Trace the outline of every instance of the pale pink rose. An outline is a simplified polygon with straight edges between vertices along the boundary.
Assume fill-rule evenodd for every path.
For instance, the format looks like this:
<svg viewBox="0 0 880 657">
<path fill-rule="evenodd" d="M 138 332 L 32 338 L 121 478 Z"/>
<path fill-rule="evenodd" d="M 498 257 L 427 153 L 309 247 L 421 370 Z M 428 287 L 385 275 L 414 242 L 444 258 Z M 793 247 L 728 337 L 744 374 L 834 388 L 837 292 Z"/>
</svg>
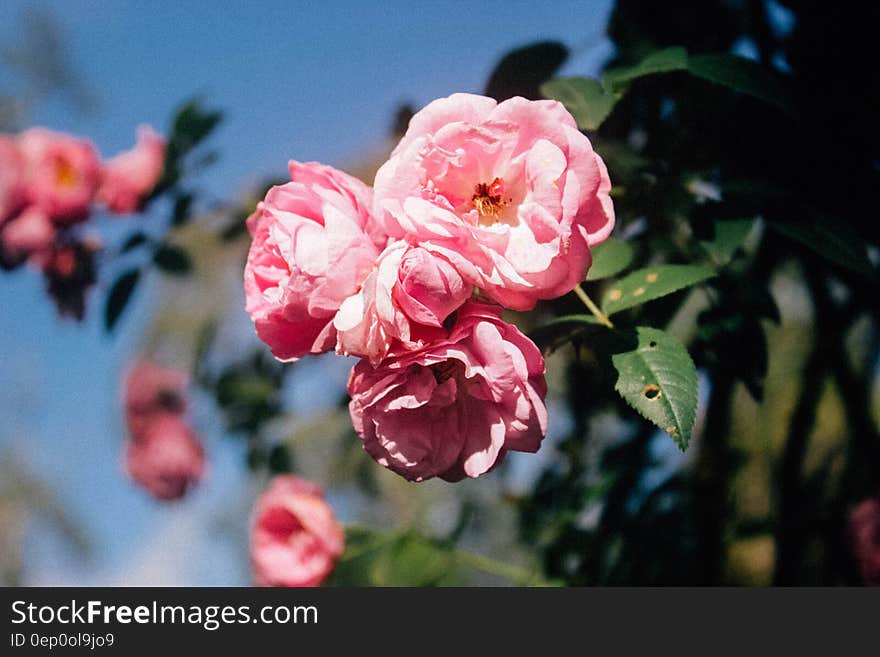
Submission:
<svg viewBox="0 0 880 657">
<path fill-rule="evenodd" d="M 45 212 L 36 206 L 30 206 L 17 215 L 7 221 L 0 229 L 0 242 L 4 251 L 13 256 L 30 255 L 47 249 L 52 245 L 55 234 L 55 229 L 54 225 Z"/>
<path fill-rule="evenodd" d="M 125 468 L 128 475 L 154 497 L 160 500 L 173 500 L 182 497 L 190 487 L 199 482 L 205 470 L 205 455 L 200 439 L 189 427 L 180 415 L 174 414 L 165 414 L 151 419 L 142 432 L 128 440 L 125 458 Z"/>
<path fill-rule="evenodd" d="M 0 225 L 15 214 L 21 207 L 25 200 L 23 184 L 23 161 L 16 143 L 14 139 L 6 135 L 0 134 Z"/>
<path fill-rule="evenodd" d="M 448 338 L 438 340 L 417 351 L 389 357 L 374 369 L 367 360 L 361 360 L 352 371 L 348 387 L 352 399 L 349 406 L 354 427 L 362 439 L 366 450 L 377 462 L 410 480 L 421 481 L 436 476 L 450 481 L 479 476 L 497 465 L 508 450 L 536 452 L 546 434 L 547 414 L 543 400 L 546 393 L 543 358 L 537 347 L 515 327 L 502 321 L 500 307 L 468 301 L 459 311 Z"/>
<path fill-rule="evenodd" d="M 86 219 L 100 183 L 100 164 L 98 154 L 91 142 L 41 128 L 32 128 L 18 136 L 18 145 L 24 159 L 24 182 L 27 201 L 45 211 L 56 223 L 73 223 Z"/>
<path fill-rule="evenodd" d="M 402 240 L 389 245 L 377 260 L 376 266 L 367 278 L 359 292 L 344 301 L 333 322 L 338 334 L 337 351 L 344 354 L 367 357 L 375 365 L 397 346 L 407 350 L 415 349 L 444 334 L 442 327 L 445 319 L 470 297 L 472 289 L 444 256 L 434 254 L 424 248 L 411 246 Z"/>
<path fill-rule="evenodd" d="M 251 537 L 251 557 L 255 582 L 259 586 L 311 587 L 319 585 L 330 573 L 344 549 L 344 533 L 326 501 L 320 486 L 291 475 L 277 475 L 270 483 L 267 490 L 256 500 Z"/>
<path fill-rule="evenodd" d="M 188 381 L 187 373 L 180 369 L 164 367 L 148 359 L 142 358 L 135 362 L 126 375 L 123 393 L 126 419 L 130 433 L 136 437 L 143 433 L 156 418 L 171 414 L 182 415 L 186 410 L 186 398 L 185 393 Z"/>
<path fill-rule="evenodd" d="M 530 101 L 517 96 L 498 104 L 491 98 L 467 94 L 456 94 L 433 102 L 413 116 L 406 133 L 386 163 L 377 171 L 374 187 L 374 215 L 392 238 L 407 238 L 444 255 L 467 277 L 490 297 L 508 308 L 528 310 L 539 300 L 562 296 L 583 280 L 591 262 L 590 247 L 608 238 L 614 225 L 614 210 L 609 194 L 611 186 L 606 167 L 565 108 L 557 101 Z"/>
<path fill-rule="evenodd" d="M 315 163 L 300 163 L 291 161 L 290 167 L 291 182 L 272 188 L 247 223 L 253 239 L 244 273 L 246 309 L 254 322 L 257 334 L 271 349 L 276 358 L 283 361 L 295 360 L 308 354 L 332 350 L 337 342 L 332 320 L 343 301 L 356 292 L 371 270 L 380 248 L 367 232 L 372 230 L 369 212 L 372 193 L 368 186 L 341 171 Z"/>
<path fill-rule="evenodd" d="M 863 580 L 866 585 L 873 586 L 880 586 L 880 498 L 868 498 L 855 507 L 850 515 L 849 523 L 854 551 L 857 558 Z"/>
<path fill-rule="evenodd" d="M 137 143 L 133 148 L 114 157 L 105 163 L 102 170 L 102 180 L 98 194 L 100 199 L 112 213 L 130 213 L 140 210 L 145 200 L 155 188 L 163 173 L 166 143 L 164 138 L 147 125 L 140 125 L 137 131 Z"/>
</svg>

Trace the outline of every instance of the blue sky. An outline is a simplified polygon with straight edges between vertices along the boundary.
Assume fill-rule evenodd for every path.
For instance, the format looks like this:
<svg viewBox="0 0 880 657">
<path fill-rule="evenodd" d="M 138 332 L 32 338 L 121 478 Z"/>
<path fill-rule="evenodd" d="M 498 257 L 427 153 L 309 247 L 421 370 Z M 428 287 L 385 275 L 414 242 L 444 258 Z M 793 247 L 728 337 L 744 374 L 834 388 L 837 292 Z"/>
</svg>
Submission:
<svg viewBox="0 0 880 657">
<path fill-rule="evenodd" d="M 317 160 L 341 166 L 382 143 L 396 106 L 404 100 L 417 106 L 457 91 L 480 92 L 495 62 L 508 50 L 544 38 L 560 39 L 575 51 L 563 73 L 593 74 L 612 50 L 603 35 L 610 2 L 270 2 L 222 3 L 214 2 L 75 0 L 50 4 L 5 0 L 0 6 L 0 44 L 16 44 L 18 17 L 29 7 L 44 7 L 54 14 L 70 44 L 71 65 L 97 96 L 97 111 L 83 116 L 57 98 L 40 105 L 29 122 L 90 137 L 106 156 L 131 146 L 135 125 L 145 121 L 164 131 L 173 109 L 183 100 L 199 93 L 209 105 L 224 110 L 226 119 L 212 141 L 222 159 L 200 178 L 201 190 L 221 200 L 265 176 L 283 173 L 288 159 Z M 41 584 L 110 583 L 247 584 L 236 547 L 213 541 L 208 523 L 230 493 L 248 490 L 235 445 L 221 440 L 209 419 L 202 428 L 212 450 L 212 478 L 183 504 L 161 508 L 132 487 L 119 472 L 118 455 L 123 432 L 117 393 L 119 374 L 138 349 L 137 314 L 149 311 L 148 295 L 141 295 L 117 334 L 109 338 L 100 327 L 100 298 L 93 297 L 88 319 L 81 325 L 57 319 L 38 276 L 26 270 L 0 276 L 0 364 L 0 447 L 14 446 L 16 453 L 49 480 L 94 541 L 94 560 L 84 565 L 71 559 L 45 527 L 35 526 L 28 543 L 28 582 Z M 180 556 L 194 551 L 200 556 L 195 560 Z"/>
</svg>

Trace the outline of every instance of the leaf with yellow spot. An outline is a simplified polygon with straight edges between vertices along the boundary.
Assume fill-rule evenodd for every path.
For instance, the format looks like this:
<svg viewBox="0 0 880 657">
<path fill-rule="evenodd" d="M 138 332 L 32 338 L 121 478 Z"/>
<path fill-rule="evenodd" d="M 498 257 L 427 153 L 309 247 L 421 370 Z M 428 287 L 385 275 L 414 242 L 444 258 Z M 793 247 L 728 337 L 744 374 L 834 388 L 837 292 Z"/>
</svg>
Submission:
<svg viewBox="0 0 880 657">
<path fill-rule="evenodd" d="M 621 311 L 664 296 L 707 280 L 715 275 L 709 268 L 693 265 L 659 265 L 634 271 L 607 288 L 602 300 L 601 307 L 603 312 L 610 315 Z"/>
<path fill-rule="evenodd" d="M 626 402 L 646 418 L 671 436 L 682 451 L 687 448 L 696 416 L 697 396 L 697 376 L 696 369 L 685 347 L 669 334 L 651 327 L 637 327 L 634 332 L 619 332 L 624 339 L 618 342 L 624 347 L 617 347 L 611 355 L 611 362 L 617 374 L 615 389 Z"/>
</svg>

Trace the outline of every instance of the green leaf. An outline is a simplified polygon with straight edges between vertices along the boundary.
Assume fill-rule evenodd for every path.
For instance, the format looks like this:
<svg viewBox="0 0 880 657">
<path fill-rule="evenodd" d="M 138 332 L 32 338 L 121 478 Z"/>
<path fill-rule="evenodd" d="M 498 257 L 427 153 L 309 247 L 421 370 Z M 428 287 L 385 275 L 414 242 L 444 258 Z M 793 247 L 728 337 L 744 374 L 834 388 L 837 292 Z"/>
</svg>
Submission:
<svg viewBox="0 0 880 657">
<path fill-rule="evenodd" d="M 197 336 L 192 366 L 193 372 L 193 379 L 205 385 L 209 385 L 208 356 L 217 334 L 217 322 L 214 320 L 208 320 L 202 325 Z"/>
<path fill-rule="evenodd" d="M 637 345 L 631 350 L 613 354 L 611 359 L 618 376 L 615 389 L 625 401 L 644 417 L 669 434 L 683 451 L 687 448 L 696 416 L 697 396 L 697 375 L 695 366 L 684 346 L 670 335 L 658 329 L 647 327 L 639 327 L 634 330 Z"/>
<path fill-rule="evenodd" d="M 693 76 L 754 97 L 777 107 L 792 115 L 796 114 L 794 102 L 783 78 L 757 62 L 727 53 L 689 55 L 683 47 L 670 47 L 650 54 L 635 66 L 612 69 L 605 73 L 602 83 L 605 88 L 615 93 L 623 93 L 631 82 L 644 76 L 681 71 L 686 71 Z"/>
<path fill-rule="evenodd" d="M 137 269 L 131 269 L 122 274 L 115 282 L 111 288 L 105 307 L 104 317 L 106 331 L 112 330 L 119 319 L 123 311 L 130 300 L 140 276 L 140 271 Z"/>
<path fill-rule="evenodd" d="M 448 577 L 455 566 L 453 553 L 450 548 L 413 531 L 388 533 L 379 533 L 363 528 L 346 528 L 346 550 L 337 564 L 331 579 L 332 584 L 340 586 L 431 586 Z"/>
<path fill-rule="evenodd" d="M 716 274 L 705 267 L 693 265 L 659 265 L 636 270 L 612 285 L 606 290 L 601 305 L 603 312 L 610 315 L 661 297 L 712 278 Z"/>
<path fill-rule="evenodd" d="M 634 250 L 631 243 L 616 239 L 608 239 L 591 249 L 592 263 L 586 277 L 586 281 L 593 281 L 614 276 L 627 268 L 632 262 L 634 255 Z"/>
<path fill-rule="evenodd" d="M 596 130 L 610 113 L 616 102 L 615 98 L 599 81 L 592 78 L 578 77 L 554 79 L 542 85 L 540 90 L 544 97 L 560 101 L 572 115 L 575 119 L 579 128 L 583 130 Z"/>
<path fill-rule="evenodd" d="M 700 241 L 700 245 L 718 266 L 724 266 L 730 262 L 738 249 L 749 235 L 755 224 L 755 219 L 727 219 L 714 221 L 714 238 L 710 241 Z"/>
<path fill-rule="evenodd" d="M 177 227 L 185 224 L 189 220 L 191 208 L 193 200 L 193 195 L 189 193 L 183 193 L 175 198 L 172 214 L 171 225 Z"/>
<path fill-rule="evenodd" d="M 222 113 L 218 111 L 209 111 L 204 109 L 201 102 L 197 99 L 193 99 L 182 106 L 177 112 L 173 121 L 171 138 L 177 148 L 182 153 L 189 151 L 210 135 L 222 119 Z"/>
<path fill-rule="evenodd" d="M 130 236 L 124 243 L 121 249 L 120 253 L 126 253 L 149 241 L 147 236 L 145 233 L 138 231 Z"/>
<path fill-rule="evenodd" d="M 559 42 L 547 41 L 532 44 L 509 52 L 499 61 L 491 74 L 484 93 L 500 102 L 515 95 L 534 100 L 539 98 L 539 88 L 541 84 L 550 79 L 568 58 L 568 48 Z"/>
<path fill-rule="evenodd" d="M 175 113 L 167 144 L 162 178 L 151 196 L 151 199 L 177 184 L 183 170 L 183 159 L 213 132 L 222 119 L 222 113 L 218 111 L 212 111 L 204 109 L 200 100 L 194 99 L 182 105 Z"/>
<path fill-rule="evenodd" d="M 259 375 L 238 373 L 234 371 L 227 371 L 219 378 L 216 388 L 216 396 L 219 406 L 224 407 L 236 404 L 258 404 L 266 401 L 277 394 L 277 387 L 271 379 Z"/>
<path fill-rule="evenodd" d="M 626 88 L 631 81 L 643 76 L 685 70 L 688 65 L 688 53 L 683 47 L 670 47 L 653 53 L 644 58 L 640 63 L 634 66 L 614 69 L 607 71 L 603 77 L 603 81 L 606 87 L 615 91 L 620 91 Z"/>
<path fill-rule="evenodd" d="M 651 163 L 650 159 L 645 157 L 632 148 L 629 144 L 619 141 L 603 139 L 601 143 L 594 144 L 594 148 L 609 168 L 615 175 L 615 180 L 632 178 Z"/>
<path fill-rule="evenodd" d="M 174 275 L 186 275 L 192 270 L 192 263 L 189 255 L 184 249 L 168 243 L 164 243 L 159 245 L 154 253 L 153 260 L 157 267 L 166 273 Z"/>
<path fill-rule="evenodd" d="M 794 103 L 783 79 L 757 62 L 734 55 L 722 53 L 718 54 L 692 55 L 688 60 L 687 69 L 694 76 L 727 87 L 735 91 L 752 96 L 777 107 L 792 115 L 796 113 Z"/>
<path fill-rule="evenodd" d="M 294 464 L 293 457 L 289 449 L 284 444 L 276 444 L 271 449 L 268 456 L 267 463 L 270 472 L 274 474 L 281 473 L 289 473 L 294 471 Z"/>
<path fill-rule="evenodd" d="M 435 585 L 447 575 L 453 563 L 453 555 L 450 550 L 441 548 L 438 544 L 415 532 L 407 532 L 391 545 L 391 549 L 386 551 L 383 558 L 377 561 L 373 576 L 384 586 L 406 587 Z"/>
<path fill-rule="evenodd" d="M 869 278 L 875 278 L 874 268 L 868 258 L 864 241 L 845 223 L 840 221 L 833 222 L 816 218 L 797 223 L 773 221 L 768 224 L 777 232 L 806 246 L 819 255 L 833 263 Z"/>
</svg>

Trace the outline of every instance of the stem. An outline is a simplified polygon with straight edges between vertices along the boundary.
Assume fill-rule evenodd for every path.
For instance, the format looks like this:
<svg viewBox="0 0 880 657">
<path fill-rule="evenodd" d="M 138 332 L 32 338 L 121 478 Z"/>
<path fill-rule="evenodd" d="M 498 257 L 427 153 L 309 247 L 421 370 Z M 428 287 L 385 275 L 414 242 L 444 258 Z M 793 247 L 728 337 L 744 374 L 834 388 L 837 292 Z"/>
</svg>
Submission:
<svg viewBox="0 0 880 657">
<path fill-rule="evenodd" d="M 613 328 L 614 327 L 608 316 L 604 314 L 581 287 L 580 285 L 576 285 L 574 291 L 576 294 L 584 304 L 597 319 L 600 323 L 609 328 Z"/>
<path fill-rule="evenodd" d="M 519 585 L 537 585 L 548 586 L 551 585 L 538 574 L 522 568 L 501 562 L 479 554 L 456 548 L 454 555 L 459 562 L 475 569 L 499 576 Z"/>
</svg>

